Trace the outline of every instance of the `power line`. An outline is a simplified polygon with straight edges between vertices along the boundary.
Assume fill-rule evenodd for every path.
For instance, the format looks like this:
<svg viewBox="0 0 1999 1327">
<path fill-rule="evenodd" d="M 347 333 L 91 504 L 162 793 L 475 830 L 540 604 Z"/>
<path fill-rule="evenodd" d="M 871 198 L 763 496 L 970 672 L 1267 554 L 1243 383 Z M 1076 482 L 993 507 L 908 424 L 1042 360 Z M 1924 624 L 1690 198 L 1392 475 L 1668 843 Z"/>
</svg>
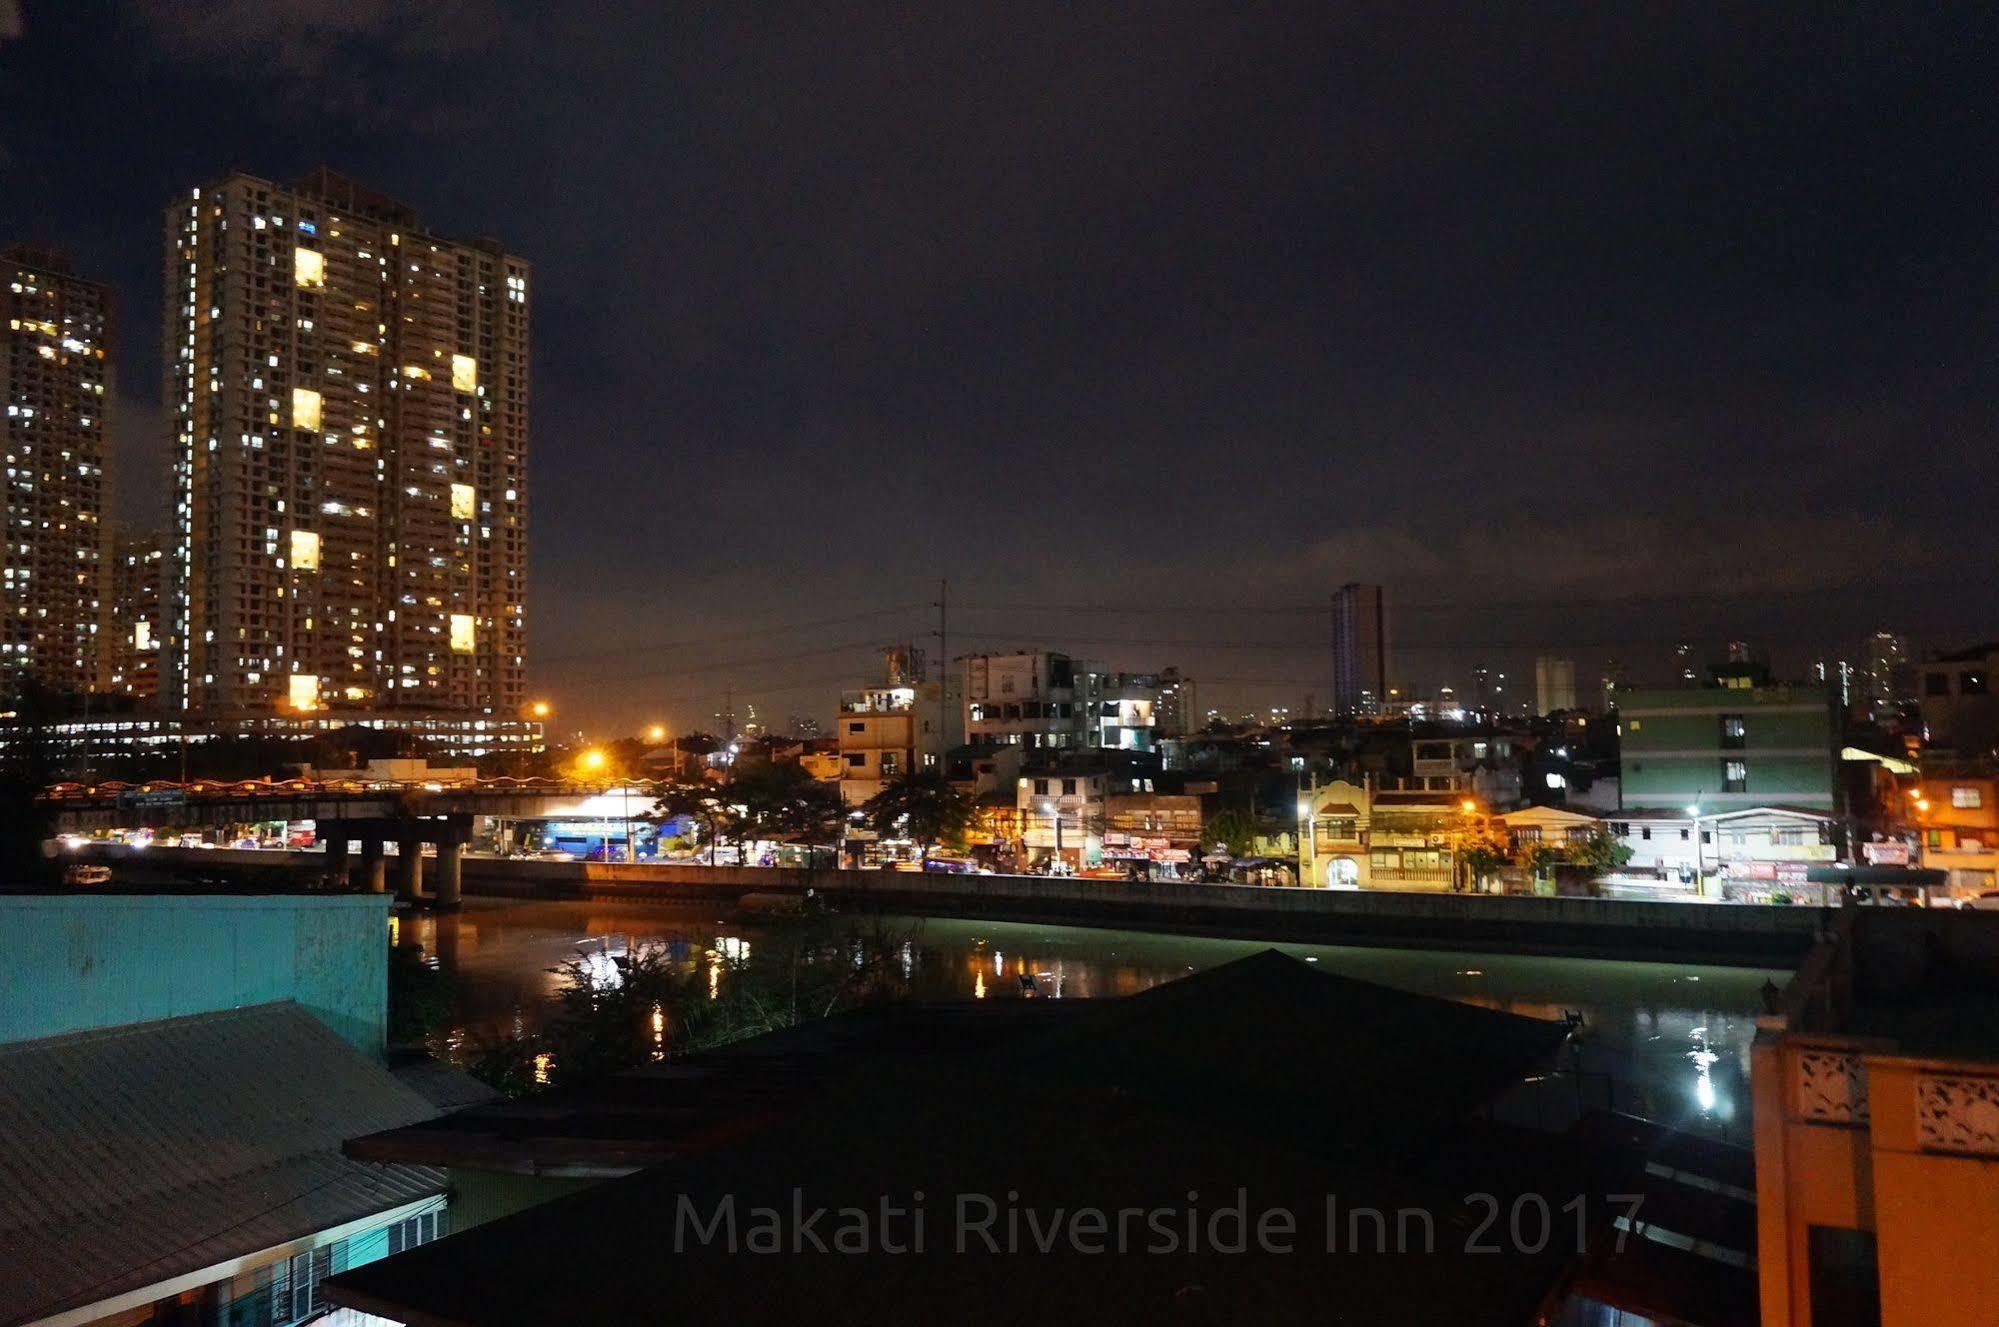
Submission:
<svg viewBox="0 0 1999 1327">
<path fill-rule="evenodd" d="M 930 603 L 914 602 L 831 617 L 785 622 L 718 635 L 662 642 L 642 643 L 535 659 L 536 667 L 547 667 L 584 660 L 590 660 L 651 651 L 688 649 L 851 623 L 929 608 Z"/>
</svg>

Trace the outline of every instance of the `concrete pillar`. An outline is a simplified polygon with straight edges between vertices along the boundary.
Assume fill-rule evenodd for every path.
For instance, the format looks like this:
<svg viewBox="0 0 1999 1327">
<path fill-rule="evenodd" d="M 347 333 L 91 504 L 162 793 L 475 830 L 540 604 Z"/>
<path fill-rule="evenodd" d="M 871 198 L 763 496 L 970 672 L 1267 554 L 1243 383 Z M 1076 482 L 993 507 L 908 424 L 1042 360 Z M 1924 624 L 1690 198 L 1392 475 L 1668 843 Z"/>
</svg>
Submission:
<svg viewBox="0 0 1999 1327">
<path fill-rule="evenodd" d="M 461 904 L 463 845 L 447 834 L 438 847 L 436 898 L 436 906 L 441 910 L 456 910 Z"/>
<path fill-rule="evenodd" d="M 399 852 L 397 869 L 399 898 L 408 903 L 419 902 L 422 896 L 423 858 L 421 840 L 402 839 L 398 841 Z"/>
<path fill-rule="evenodd" d="M 349 869 L 349 826 L 344 822 L 322 822 L 318 829 L 323 836 L 323 849 L 325 860 L 325 871 L 337 887 L 345 887 L 348 881 Z"/>
<path fill-rule="evenodd" d="M 361 859 L 366 890 L 375 893 L 385 893 L 387 886 L 387 864 L 384 841 L 379 837 L 363 839 Z"/>
</svg>

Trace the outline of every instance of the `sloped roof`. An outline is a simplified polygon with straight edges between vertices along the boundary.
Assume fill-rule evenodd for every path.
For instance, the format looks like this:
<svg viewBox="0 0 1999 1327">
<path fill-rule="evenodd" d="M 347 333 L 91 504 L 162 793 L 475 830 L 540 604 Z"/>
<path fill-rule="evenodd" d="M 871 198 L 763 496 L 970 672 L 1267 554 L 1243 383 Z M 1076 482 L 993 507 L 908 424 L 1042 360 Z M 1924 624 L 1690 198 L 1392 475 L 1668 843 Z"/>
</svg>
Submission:
<svg viewBox="0 0 1999 1327">
<path fill-rule="evenodd" d="M 518 1327 L 572 1318 L 581 1303 L 598 1323 L 654 1323 L 667 1302 L 678 1317 L 725 1316 L 734 1322 L 1155 1322 L 1323 1320 L 1331 1304 L 1352 1323 L 1449 1322 L 1474 1327 L 1527 1321 L 1567 1257 L 1552 1245 L 1531 1258 L 1468 1258 L 1447 1234 L 1434 1257 L 1233 1256 L 1188 1248 L 1174 1254 L 989 1256 L 953 1248 L 952 1217 L 960 1195 L 985 1195 L 1038 1210 L 1169 1208 L 1197 1194 L 1286 1209 L 1299 1217 L 1300 1252 L 1322 1248 L 1326 1195 L 1385 1209 L 1423 1207 L 1449 1232 L 1469 1193 L 1574 1193 L 1551 1139 L 1486 1136 L 1439 1170 L 1409 1146 L 1490 1098 L 1560 1042 L 1562 1026 L 1340 979 L 1270 951 L 1118 1001 L 1094 1002 L 1027 1037 L 1004 1039 L 976 1061 L 862 1075 L 845 1091 L 730 1142 L 333 1277 L 331 1300 L 404 1321 Z M 915 1255 L 739 1257 L 714 1248 L 672 1247 L 683 1195 L 702 1214 L 726 1199 L 750 1206 L 923 1204 L 930 1215 L 929 1243 Z"/>
<path fill-rule="evenodd" d="M 426 1167 L 363 1164 L 340 1155 L 346 1137 L 434 1117 L 436 1108 L 291 1001 L 0 1045 L 0 1267 L 0 1324 L 21 1323 L 123 1293 L 443 1192 L 443 1173 Z"/>
</svg>

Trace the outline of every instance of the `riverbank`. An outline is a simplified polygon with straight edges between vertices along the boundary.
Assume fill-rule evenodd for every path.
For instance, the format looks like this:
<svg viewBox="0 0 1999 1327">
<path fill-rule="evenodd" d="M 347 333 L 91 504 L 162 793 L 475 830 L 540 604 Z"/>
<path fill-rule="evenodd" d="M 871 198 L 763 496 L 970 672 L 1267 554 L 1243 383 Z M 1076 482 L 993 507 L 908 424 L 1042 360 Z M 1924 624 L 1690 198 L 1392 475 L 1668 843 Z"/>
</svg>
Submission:
<svg viewBox="0 0 1999 1327">
<path fill-rule="evenodd" d="M 1407 893 L 1015 876 L 923 874 L 909 872 L 531 861 L 467 856 L 462 866 L 466 894 L 517 899 L 740 903 L 746 895 L 795 896 L 810 892 L 861 908 L 932 916 L 1113 927 L 1129 930 L 1393 948 L 1447 948 L 1471 951 L 1771 967 L 1793 967 L 1814 941 L 1826 919 L 1817 908 L 1586 898 Z M 189 871 L 208 876 L 286 866 L 303 873 L 321 864 L 322 854 L 152 848 L 142 853 L 95 844 L 88 851 L 94 859 L 149 871 Z"/>
</svg>

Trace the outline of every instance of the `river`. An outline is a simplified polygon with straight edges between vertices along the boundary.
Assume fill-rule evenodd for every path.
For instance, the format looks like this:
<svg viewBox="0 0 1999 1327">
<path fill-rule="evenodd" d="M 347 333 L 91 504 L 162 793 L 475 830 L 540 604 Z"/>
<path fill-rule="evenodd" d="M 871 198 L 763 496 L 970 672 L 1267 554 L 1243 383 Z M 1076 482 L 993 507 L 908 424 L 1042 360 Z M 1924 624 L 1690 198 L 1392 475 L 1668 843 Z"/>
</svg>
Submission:
<svg viewBox="0 0 1999 1327">
<path fill-rule="evenodd" d="M 1272 946 L 1350 977 L 1539 1018 L 1582 1015 L 1581 1068 L 1612 1082 L 1616 1108 L 1739 1143 L 1749 1142 L 1749 1054 L 1763 984 L 1788 978 L 1784 971 L 1713 966 L 1337 946 L 1188 936 L 1018 922 L 899 918 L 891 924 L 914 928 L 905 963 L 916 995 L 933 999 L 1085 998 L 1122 996 Z M 490 1037 L 535 1026 L 561 981 L 550 971 L 601 937 L 633 942 L 680 941 L 718 950 L 758 940 L 756 922 L 730 919 L 718 904 L 472 900 L 456 915 L 421 914 L 397 920 L 397 940 L 420 947 L 424 959 L 453 978 L 458 997 L 456 1034 Z"/>
</svg>

